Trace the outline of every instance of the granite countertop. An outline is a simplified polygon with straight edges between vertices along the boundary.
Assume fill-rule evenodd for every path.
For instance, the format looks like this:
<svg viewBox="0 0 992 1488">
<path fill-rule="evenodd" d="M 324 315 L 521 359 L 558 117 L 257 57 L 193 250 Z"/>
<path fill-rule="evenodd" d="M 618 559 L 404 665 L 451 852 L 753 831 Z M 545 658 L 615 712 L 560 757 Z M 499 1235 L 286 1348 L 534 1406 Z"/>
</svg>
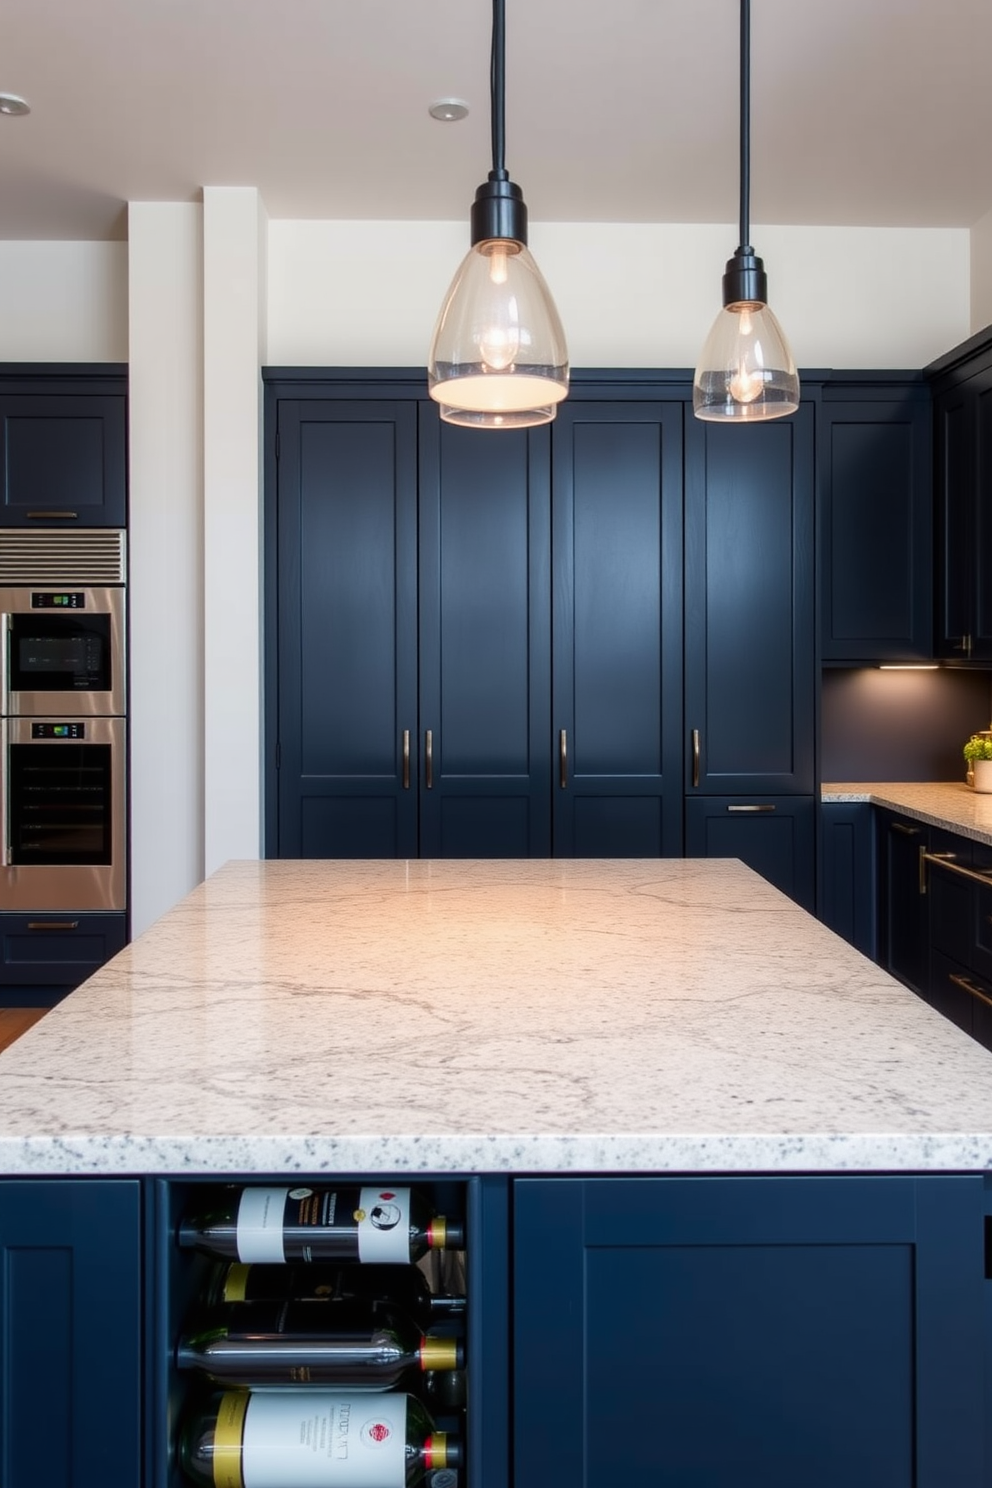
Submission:
<svg viewBox="0 0 992 1488">
<path fill-rule="evenodd" d="M 826 802 L 852 802 L 865 801 L 897 811 L 931 825 L 954 832 L 992 846 L 992 794 L 977 792 L 961 782 L 908 782 L 824 784 L 821 789 L 821 801 Z"/>
<path fill-rule="evenodd" d="M 740 862 L 728 860 L 239 862 L 228 864 L 0 1055 L 0 1173 L 117 1173 L 975 1170 L 992 1166 L 992 1056 Z"/>
</svg>

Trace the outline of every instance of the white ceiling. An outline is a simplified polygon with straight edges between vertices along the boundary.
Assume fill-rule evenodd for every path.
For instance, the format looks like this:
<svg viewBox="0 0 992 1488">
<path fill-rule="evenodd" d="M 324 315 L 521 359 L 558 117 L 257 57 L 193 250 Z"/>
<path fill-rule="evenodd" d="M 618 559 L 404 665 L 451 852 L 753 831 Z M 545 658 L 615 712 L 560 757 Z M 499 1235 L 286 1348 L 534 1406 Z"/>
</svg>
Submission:
<svg viewBox="0 0 992 1488">
<path fill-rule="evenodd" d="M 126 233 L 126 200 L 194 200 L 203 185 L 255 185 L 274 218 L 466 219 L 473 192 L 491 166 L 488 87 L 491 0 L 5 0 L 0 9 L 0 89 L 26 96 L 33 113 L 21 119 L 0 118 L 0 238 L 118 238 Z M 752 0 L 752 219 L 760 223 L 970 226 L 992 208 L 992 0 Z M 737 215 L 738 0 L 507 0 L 507 166 L 522 189 L 533 220 L 733 222 Z M 432 99 L 452 94 L 468 100 L 472 113 L 460 124 L 437 124 L 426 113 Z"/>
</svg>

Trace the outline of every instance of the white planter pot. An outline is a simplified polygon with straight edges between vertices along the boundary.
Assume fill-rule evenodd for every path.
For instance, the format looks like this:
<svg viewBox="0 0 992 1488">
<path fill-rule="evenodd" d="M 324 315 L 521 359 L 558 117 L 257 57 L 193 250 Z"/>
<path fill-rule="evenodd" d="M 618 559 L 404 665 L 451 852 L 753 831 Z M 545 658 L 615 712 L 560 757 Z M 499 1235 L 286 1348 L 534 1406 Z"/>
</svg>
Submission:
<svg viewBox="0 0 992 1488">
<path fill-rule="evenodd" d="M 977 792 L 992 793 L 992 760 L 975 760 L 973 764 L 974 776 L 974 788 Z"/>
</svg>

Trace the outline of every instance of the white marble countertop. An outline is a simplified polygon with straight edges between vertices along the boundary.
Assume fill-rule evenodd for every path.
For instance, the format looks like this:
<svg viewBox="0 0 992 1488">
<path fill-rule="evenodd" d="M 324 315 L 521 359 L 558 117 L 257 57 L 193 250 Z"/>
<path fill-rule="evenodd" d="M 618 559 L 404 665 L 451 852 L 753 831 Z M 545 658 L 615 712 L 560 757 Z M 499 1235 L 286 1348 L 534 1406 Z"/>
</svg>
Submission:
<svg viewBox="0 0 992 1488">
<path fill-rule="evenodd" d="M 992 794 L 977 792 L 962 782 L 933 782 L 863 783 L 823 784 L 820 798 L 824 802 L 852 802 L 865 801 L 900 812 L 930 825 L 937 826 L 992 846 Z"/>
<path fill-rule="evenodd" d="M 0 1056 L 0 1173 L 130 1173 L 975 1170 L 992 1167 L 992 1056 L 742 864 L 723 860 L 406 861 L 229 863 Z"/>
</svg>

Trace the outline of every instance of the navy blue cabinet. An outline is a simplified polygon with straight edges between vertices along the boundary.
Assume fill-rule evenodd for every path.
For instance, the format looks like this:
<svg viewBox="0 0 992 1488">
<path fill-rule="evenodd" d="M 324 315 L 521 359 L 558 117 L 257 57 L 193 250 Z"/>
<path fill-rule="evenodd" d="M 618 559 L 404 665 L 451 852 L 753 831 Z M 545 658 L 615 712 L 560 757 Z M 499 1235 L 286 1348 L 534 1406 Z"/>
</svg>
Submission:
<svg viewBox="0 0 992 1488">
<path fill-rule="evenodd" d="M 825 924 L 870 958 L 875 955 L 874 846 L 872 808 L 867 802 L 826 802 L 819 806 L 819 844 L 818 915 Z"/>
<path fill-rule="evenodd" d="M 553 642 L 554 851 L 556 856 L 647 857 L 682 854 L 682 401 L 640 400 L 631 394 L 621 402 L 571 399 L 558 413 L 553 429 Z"/>
<path fill-rule="evenodd" d="M 97 914 L 62 915 L 42 914 L 0 914 L 0 1006 L 52 1006 L 91 975 L 123 948 L 127 940 L 127 920 L 124 914 Z"/>
<path fill-rule="evenodd" d="M 548 857 L 551 851 L 549 737 L 550 645 L 550 524 L 548 430 L 506 431 L 491 436 L 442 423 L 433 403 L 420 405 L 419 548 L 419 679 L 420 855 L 430 857 Z"/>
<path fill-rule="evenodd" d="M 815 809 L 813 797 L 729 798 L 696 796 L 685 801 L 685 831 L 686 857 L 738 858 L 812 913 L 815 906 Z"/>
<path fill-rule="evenodd" d="M 930 658 L 933 648 L 931 397 L 927 385 L 909 375 L 900 382 L 825 384 L 817 410 L 817 446 L 821 604 L 821 654 L 824 661 L 911 661 Z"/>
<path fill-rule="evenodd" d="M 935 655 L 957 660 L 987 660 L 992 658 L 992 518 L 988 510 L 987 494 L 992 473 L 992 331 L 985 330 L 925 369 L 932 380 L 935 417 L 936 584 L 937 588 Z"/>
<path fill-rule="evenodd" d="M 400 400 L 282 399 L 278 407 L 278 482 L 274 544 L 278 548 L 277 659 L 269 674 L 277 679 L 278 815 L 274 855 L 285 857 L 406 857 L 418 854 L 417 429 L 416 403 Z"/>
<path fill-rule="evenodd" d="M 814 676 L 813 407 L 804 404 L 794 417 L 740 428 L 689 420 L 686 427 L 685 592 L 685 784 L 689 793 L 708 795 L 812 794 L 814 781 Z"/>
<path fill-rule="evenodd" d="M 546 1488 L 547 1483 L 668 1483 L 682 1488 L 835 1488 L 842 1483 L 888 1488 L 974 1488 L 986 1481 L 984 1186 L 981 1177 L 776 1177 L 758 1178 L 521 1179 L 514 1184 L 514 1488 Z"/>
<path fill-rule="evenodd" d="M 127 511 L 127 378 L 122 369 L 40 371 L 21 368 L 0 373 L 0 525 L 37 528 L 57 526 L 125 527 Z"/>
<path fill-rule="evenodd" d="M 916 992 L 921 992 L 928 986 L 930 953 L 926 863 L 923 856 L 929 848 L 929 829 L 921 822 L 876 809 L 877 925 L 879 963 Z"/>
<path fill-rule="evenodd" d="M 0 1359 L 0 1482 L 7 1488 L 140 1488 L 146 1479 L 141 1469 L 142 1362 L 142 1284 L 139 1181 L 58 1180 L 0 1181 L 0 1334 L 5 1342 Z"/>
</svg>

